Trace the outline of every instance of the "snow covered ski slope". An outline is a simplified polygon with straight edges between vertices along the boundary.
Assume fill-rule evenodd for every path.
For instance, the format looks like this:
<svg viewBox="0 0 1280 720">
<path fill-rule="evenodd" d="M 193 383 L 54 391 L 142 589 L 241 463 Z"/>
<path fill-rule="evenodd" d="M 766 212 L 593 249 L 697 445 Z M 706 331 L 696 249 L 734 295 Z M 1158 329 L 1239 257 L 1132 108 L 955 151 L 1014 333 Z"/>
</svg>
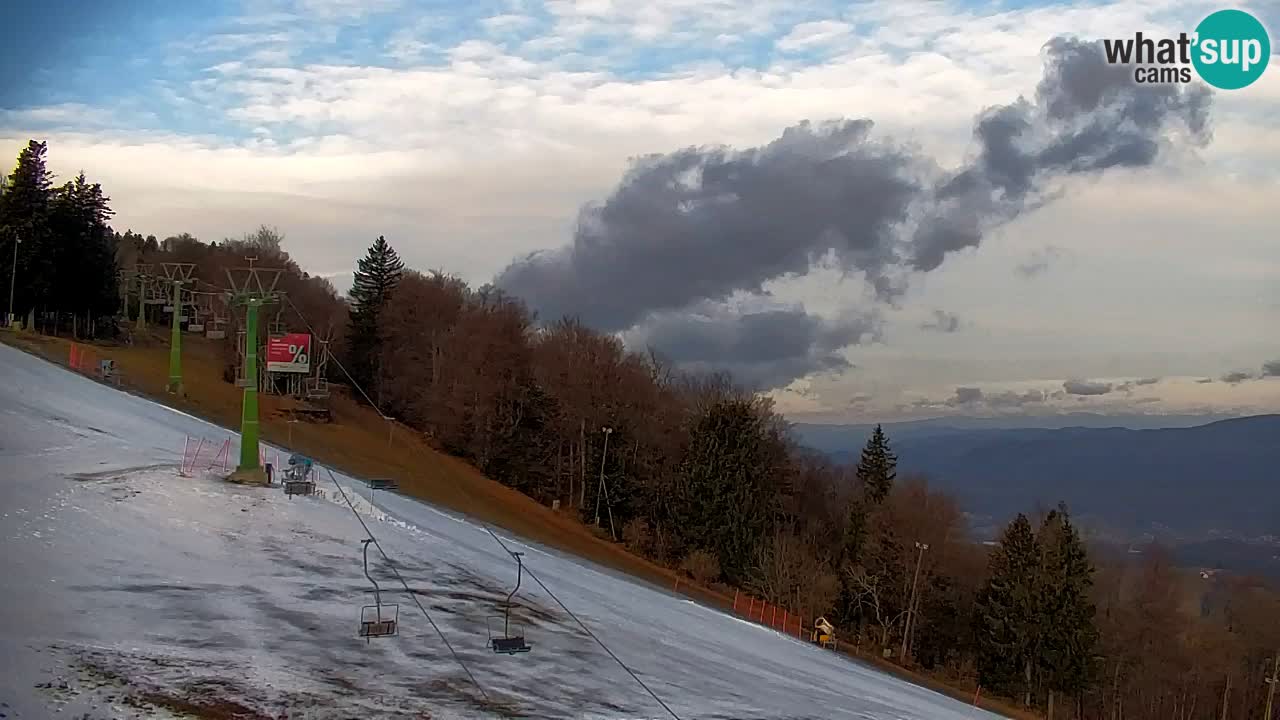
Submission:
<svg viewBox="0 0 1280 720">
<path fill-rule="evenodd" d="M 339 473 L 336 477 L 470 676 L 371 546 L 369 560 L 387 602 L 399 604 L 400 635 L 366 642 L 356 636 L 361 606 L 373 602 L 361 565 L 362 525 L 322 470 L 318 496 L 287 498 L 279 488 L 238 488 L 203 472 L 177 475 L 185 436 L 225 438 L 228 432 L 163 406 L 116 391 L 0 344 L 0 534 L 3 538 L 0 603 L 0 714 L 9 718 L 171 717 L 170 711 L 203 706 L 210 717 L 369 718 L 663 718 L 671 716 L 526 574 L 515 613 L 534 651 L 514 657 L 486 650 L 486 622 L 514 585 L 516 565 L 484 527 L 392 493 L 378 492 L 371 507 L 366 486 Z M 681 718 L 935 720 L 996 717 L 795 640 L 500 532 L 533 572 Z"/>
</svg>

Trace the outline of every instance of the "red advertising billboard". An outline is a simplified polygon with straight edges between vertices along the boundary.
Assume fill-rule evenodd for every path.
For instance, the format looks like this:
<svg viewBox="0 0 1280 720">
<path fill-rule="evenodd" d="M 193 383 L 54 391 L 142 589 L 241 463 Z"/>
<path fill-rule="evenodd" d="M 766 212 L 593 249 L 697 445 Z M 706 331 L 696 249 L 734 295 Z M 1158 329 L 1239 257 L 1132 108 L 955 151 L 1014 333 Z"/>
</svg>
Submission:
<svg viewBox="0 0 1280 720">
<path fill-rule="evenodd" d="M 304 333 L 292 333 L 277 337 L 268 338 L 266 353 L 266 367 L 269 372 L 302 373 L 309 372 L 310 364 L 311 335 Z"/>
</svg>

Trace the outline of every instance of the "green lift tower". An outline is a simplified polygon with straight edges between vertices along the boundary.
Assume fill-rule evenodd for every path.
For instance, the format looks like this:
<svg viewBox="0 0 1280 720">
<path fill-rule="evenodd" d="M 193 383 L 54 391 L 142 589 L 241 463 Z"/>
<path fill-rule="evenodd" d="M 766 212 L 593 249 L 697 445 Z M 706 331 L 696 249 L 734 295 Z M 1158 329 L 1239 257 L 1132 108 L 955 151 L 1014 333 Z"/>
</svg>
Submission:
<svg viewBox="0 0 1280 720">
<path fill-rule="evenodd" d="M 275 290 L 281 269 L 253 267 L 254 258 L 248 258 L 250 267 L 227 270 L 232 303 L 244 306 L 244 375 L 240 381 L 243 386 L 240 457 L 236 470 L 227 479 L 241 484 L 266 485 L 269 479 L 260 462 L 259 440 L 258 377 L 259 310 L 263 305 L 279 301 L 281 293 Z"/>
</svg>

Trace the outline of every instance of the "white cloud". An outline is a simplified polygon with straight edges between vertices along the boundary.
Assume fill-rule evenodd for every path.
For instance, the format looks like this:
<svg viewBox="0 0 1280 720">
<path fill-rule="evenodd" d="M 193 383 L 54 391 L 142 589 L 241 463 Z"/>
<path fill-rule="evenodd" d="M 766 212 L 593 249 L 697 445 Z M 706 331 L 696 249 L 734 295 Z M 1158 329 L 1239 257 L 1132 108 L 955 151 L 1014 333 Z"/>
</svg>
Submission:
<svg viewBox="0 0 1280 720">
<path fill-rule="evenodd" d="M 531 26 L 535 21 L 531 16 L 516 14 L 502 14 L 483 19 L 480 24 L 488 33 L 496 35 L 508 34 Z"/>
<path fill-rule="evenodd" d="M 712 37 L 719 35 L 765 34 L 774 30 L 777 21 L 787 15 L 791 6 L 779 0 L 761 0 L 750 3 L 740 3 L 733 0 L 652 0 L 648 2 L 626 2 L 622 0 L 546 0 L 545 7 L 556 19 L 555 34 L 573 37 L 595 34 L 618 36 L 650 41 L 661 38 L 668 43 L 676 39 L 702 35 Z"/>
<path fill-rule="evenodd" d="M 838 42 L 845 41 L 852 37 L 853 26 L 847 23 L 833 20 L 824 20 L 802 23 L 796 26 L 776 43 L 776 47 L 785 51 L 803 50 L 818 47 L 828 47 Z"/>
</svg>

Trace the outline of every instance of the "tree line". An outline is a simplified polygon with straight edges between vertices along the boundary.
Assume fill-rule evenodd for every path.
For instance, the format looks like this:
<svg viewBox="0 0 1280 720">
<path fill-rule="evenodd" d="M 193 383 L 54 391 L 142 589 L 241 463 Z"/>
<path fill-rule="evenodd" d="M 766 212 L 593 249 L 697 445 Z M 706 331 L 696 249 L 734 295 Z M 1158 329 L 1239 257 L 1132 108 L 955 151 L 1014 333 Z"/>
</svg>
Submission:
<svg viewBox="0 0 1280 720">
<path fill-rule="evenodd" d="M 568 513 L 647 558 L 713 587 L 738 588 L 811 619 L 822 614 L 836 623 L 842 643 L 1059 717 L 1129 720 L 1261 718 L 1280 643 L 1280 595 L 1261 581 L 1217 575 L 1206 578 L 1177 569 L 1159 547 L 1135 556 L 1090 545 L 1063 506 L 1017 516 L 992 545 L 973 542 L 957 502 L 919 477 L 899 477 L 891 440 L 880 427 L 868 438 L 858 463 L 843 465 L 800 445 L 769 399 L 741 387 L 729 374 L 685 374 L 652 349 L 636 350 L 569 317 L 541 321 L 522 301 L 488 285 L 474 288 L 453 275 L 408 269 L 386 238 L 379 236 L 357 262 L 350 294 L 341 298 L 329 281 L 306 274 L 281 246 L 283 235 L 270 227 L 208 244 L 186 234 L 164 238 L 111 231 L 106 195 L 82 176 L 57 189 L 43 167 L 45 145 L 33 142 L 23 152 L 0 200 L 0 226 L 6 242 L 19 233 L 18 309 L 95 314 L 99 327 L 127 333 L 118 272 L 143 263 L 192 262 L 201 283 L 225 287 L 225 271 L 255 257 L 257 266 L 281 268 L 280 287 L 332 346 L 369 401 L 496 480 Z M 71 268 L 86 256 L 101 260 L 72 286 L 53 270 Z M 300 331 L 299 319 L 282 309 L 277 319 Z"/>
</svg>

